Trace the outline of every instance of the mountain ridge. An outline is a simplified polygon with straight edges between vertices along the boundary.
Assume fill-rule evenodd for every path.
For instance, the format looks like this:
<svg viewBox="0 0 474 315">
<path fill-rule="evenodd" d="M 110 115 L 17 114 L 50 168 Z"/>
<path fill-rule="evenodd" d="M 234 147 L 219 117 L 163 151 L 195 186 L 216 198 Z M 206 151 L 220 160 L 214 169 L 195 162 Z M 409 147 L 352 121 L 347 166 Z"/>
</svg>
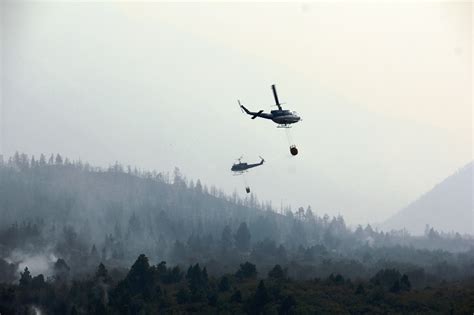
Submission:
<svg viewBox="0 0 474 315">
<path fill-rule="evenodd" d="M 430 190 L 426 192 L 381 224 L 381 228 L 386 230 L 404 228 L 411 233 L 420 234 L 426 231 L 428 226 L 447 232 L 451 231 L 468 234 L 474 234 L 473 199 L 473 185 L 474 161 L 471 161 L 437 184 Z"/>
</svg>

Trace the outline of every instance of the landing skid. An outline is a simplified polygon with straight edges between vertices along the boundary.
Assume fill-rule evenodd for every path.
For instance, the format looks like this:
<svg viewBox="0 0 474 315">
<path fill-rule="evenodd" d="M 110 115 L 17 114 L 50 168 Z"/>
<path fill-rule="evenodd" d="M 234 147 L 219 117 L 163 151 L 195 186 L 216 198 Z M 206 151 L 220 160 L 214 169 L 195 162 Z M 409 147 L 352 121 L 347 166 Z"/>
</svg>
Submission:
<svg viewBox="0 0 474 315">
<path fill-rule="evenodd" d="M 240 172 L 232 174 L 233 176 L 237 176 L 242 175 L 246 172 Z"/>
<path fill-rule="evenodd" d="M 276 127 L 278 128 L 287 128 L 288 129 L 292 127 L 293 126 L 285 124 L 281 124 Z"/>
</svg>

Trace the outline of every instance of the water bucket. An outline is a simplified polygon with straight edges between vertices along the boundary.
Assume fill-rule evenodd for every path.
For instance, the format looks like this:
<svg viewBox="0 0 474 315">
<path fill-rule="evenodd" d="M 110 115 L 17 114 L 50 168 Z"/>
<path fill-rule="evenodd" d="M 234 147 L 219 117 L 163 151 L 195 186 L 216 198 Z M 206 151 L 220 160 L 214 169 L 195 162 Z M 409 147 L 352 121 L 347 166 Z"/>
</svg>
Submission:
<svg viewBox="0 0 474 315">
<path fill-rule="evenodd" d="M 298 148 L 297 150 L 296 146 L 292 145 L 291 147 L 290 145 L 290 153 L 294 156 L 296 156 L 298 153 Z"/>
</svg>

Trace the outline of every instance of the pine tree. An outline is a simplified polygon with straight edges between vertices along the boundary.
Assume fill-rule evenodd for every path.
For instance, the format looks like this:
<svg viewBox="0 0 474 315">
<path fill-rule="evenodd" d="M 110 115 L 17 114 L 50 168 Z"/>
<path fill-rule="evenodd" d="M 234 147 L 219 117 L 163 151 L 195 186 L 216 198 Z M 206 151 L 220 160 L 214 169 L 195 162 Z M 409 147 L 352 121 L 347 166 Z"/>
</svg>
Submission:
<svg viewBox="0 0 474 315">
<path fill-rule="evenodd" d="M 291 295 L 284 297 L 279 310 L 279 314 L 291 314 L 297 304 L 295 298 Z"/>
<path fill-rule="evenodd" d="M 223 276 L 220 281 L 218 287 L 220 291 L 225 292 L 229 290 L 230 288 L 230 282 L 228 277 L 227 276 Z"/>
<path fill-rule="evenodd" d="M 55 164 L 58 165 L 62 165 L 63 163 L 63 159 L 60 154 L 57 154 L 55 160 Z"/>
<path fill-rule="evenodd" d="M 57 280 L 63 281 L 67 280 L 69 274 L 70 268 L 67 264 L 64 259 L 60 258 L 59 258 L 54 265 L 54 269 L 55 277 Z"/>
<path fill-rule="evenodd" d="M 265 306 L 270 300 L 270 297 L 263 280 L 260 280 L 259 284 L 253 297 L 252 310 L 251 308 L 252 313 L 260 314 Z"/>
<path fill-rule="evenodd" d="M 232 235 L 231 228 L 227 225 L 226 225 L 223 230 L 221 236 L 221 245 L 224 250 L 231 250 L 233 245 L 232 239 Z"/>
<path fill-rule="evenodd" d="M 31 283 L 32 277 L 28 268 L 29 267 L 25 267 L 24 272 L 22 273 L 20 273 L 20 278 L 19 282 L 20 286 L 25 287 L 29 285 Z"/>
<path fill-rule="evenodd" d="M 110 276 L 109 278 L 108 272 L 105 266 L 101 263 L 100 263 L 98 267 L 95 275 L 95 279 L 102 281 L 102 282 L 106 283 L 110 281 Z"/>
<path fill-rule="evenodd" d="M 230 299 L 232 301 L 230 302 L 241 303 L 242 301 L 242 295 L 240 290 L 236 290 L 232 295 Z"/>
<path fill-rule="evenodd" d="M 98 261 L 100 258 L 100 256 L 97 249 L 95 244 L 94 243 L 91 249 L 90 255 L 90 259 L 94 262 L 98 262 Z"/>
<path fill-rule="evenodd" d="M 199 193 L 201 194 L 203 190 L 202 185 L 200 180 L 198 179 L 195 186 L 195 190 Z"/>
<path fill-rule="evenodd" d="M 43 153 L 41 153 L 39 163 L 40 166 L 45 166 L 46 164 L 46 158 Z"/>
<path fill-rule="evenodd" d="M 404 291 L 410 291 L 411 287 L 411 284 L 409 280 L 407 275 L 405 274 L 404 273 L 400 280 L 400 289 Z"/>
<path fill-rule="evenodd" d="M 248 251 L 250 247 L 250 241 L 251 237 L 250 232 L 245 222 L 242 222 L 239 227 L 234 237 L 235 238 L 235 242 L 237 249 L 243 252 Z"/>
<path fill-rule="evenodd" d="M 33 168 L 37 166 L 37 163 L 34 156 L 32 154 L 30 162 L 30 166 Z"/>
<path fill-rule="evenodd" d="M 278 264 L 276 265 L 275 265 L 273 269 L 269 271 L 268 276 L 269 278 L 278 279 L 284 279 L 286 276 L 286 270 L 282 270 L 284 269 Z"/>
<path fill-rule="evenodd" d="M 235 276 L 240 279 L 255 278 L 256 278 L 257 274 L 257 270 L 255 265 L 249 262 L 245 262 L 244 264 L 240 264 L 239 270 L 236 272 Z"/>
</svg>

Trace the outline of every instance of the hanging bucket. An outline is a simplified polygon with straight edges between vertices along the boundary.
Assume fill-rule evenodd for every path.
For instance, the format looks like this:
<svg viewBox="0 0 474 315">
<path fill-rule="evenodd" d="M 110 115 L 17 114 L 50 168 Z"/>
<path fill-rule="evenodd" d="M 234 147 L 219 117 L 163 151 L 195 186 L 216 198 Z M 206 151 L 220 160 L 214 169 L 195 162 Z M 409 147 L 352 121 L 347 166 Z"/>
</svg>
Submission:
<svg viewBox="0 0 474 315">
<path fill-rule="evenodd" d="M 293 146 L 290 146 L 290 153 L 294 156 L 296 156 L 298 154 L 298 150 L 295 145 L 291 145 Z"/>
<path fill-rule="evenodd" d="M 244 188 L 246 189 L 246 193 L 250 193 L 250 187 L 249 187 Z"/>
</svg>

